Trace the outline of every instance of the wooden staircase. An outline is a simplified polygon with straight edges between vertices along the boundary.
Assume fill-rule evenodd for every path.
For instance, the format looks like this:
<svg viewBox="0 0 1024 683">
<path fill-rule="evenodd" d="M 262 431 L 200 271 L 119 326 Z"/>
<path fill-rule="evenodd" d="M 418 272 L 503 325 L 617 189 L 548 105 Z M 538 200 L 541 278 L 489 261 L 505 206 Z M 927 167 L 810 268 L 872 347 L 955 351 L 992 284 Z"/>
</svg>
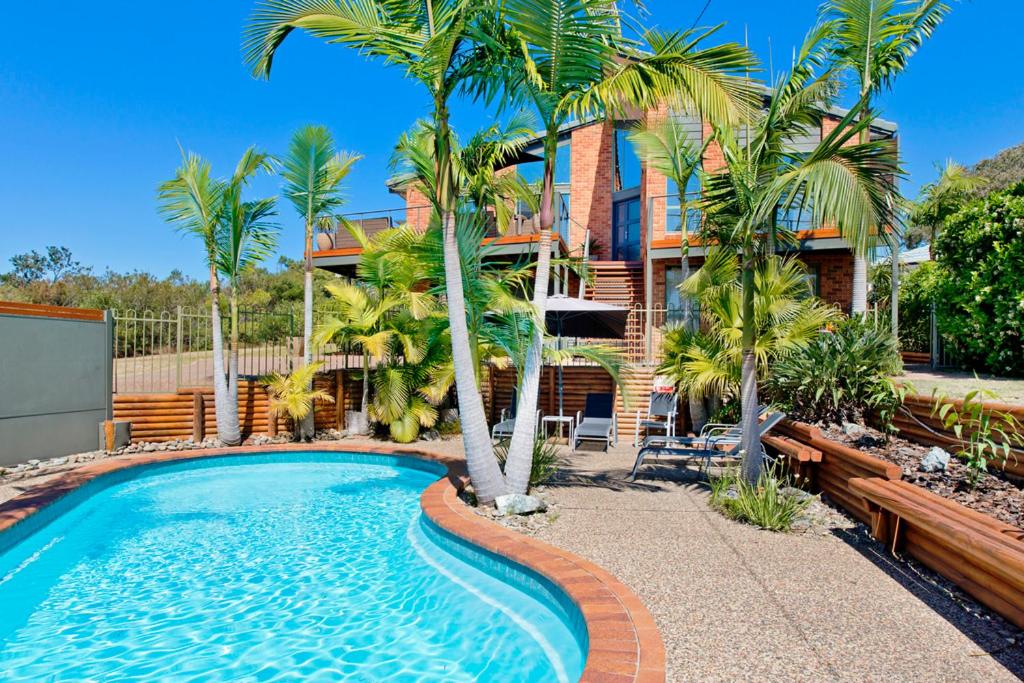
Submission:
<svg viewBox="0 0 1024 683">
<path fill-rule="evenodd" d="M 655 374 L 653 366 L 635 366 L 623 378 L 625 391 L 616 391 L 615 407 L 618 423 L 619 445 L 632 445 L 636 426 L 636 412 L 640 411 L 642 416 L 646 414 L 649 395 L 653 388 Z M 629 397 L 629 407 L 627 411 L 623 394 Z"/>
<path fill-rule="evenodd" d="M 630 308 L 645 305 L 644 286 L 643 261 L 592 261 L 587 264 L 595 277 L 593 283 L 586 288 L 586 298 Z"/>
</svg>

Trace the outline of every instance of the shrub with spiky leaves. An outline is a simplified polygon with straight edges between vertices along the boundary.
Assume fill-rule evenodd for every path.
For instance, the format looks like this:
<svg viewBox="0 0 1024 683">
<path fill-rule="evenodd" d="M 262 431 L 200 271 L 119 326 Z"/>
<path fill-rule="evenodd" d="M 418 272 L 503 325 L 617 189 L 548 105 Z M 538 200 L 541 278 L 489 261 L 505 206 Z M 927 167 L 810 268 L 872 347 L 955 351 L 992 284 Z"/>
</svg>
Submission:
<svg viewBox="0 0 1024 683">
<path fill-rule="evenodd" d="M 269 409 L 272 417 L 288 417 L 294 425 L 302 422 L 311 412 L 316 401 L 333 403 L 334 399 L 329 393 L 321 389 L 316 389 L 313 385 L 314 375 L 324 364 L 317 362 L 299 368 L 286 375 L 275 372 L 260 379 L 266 385 L 269 398 Z"/>
</svg>

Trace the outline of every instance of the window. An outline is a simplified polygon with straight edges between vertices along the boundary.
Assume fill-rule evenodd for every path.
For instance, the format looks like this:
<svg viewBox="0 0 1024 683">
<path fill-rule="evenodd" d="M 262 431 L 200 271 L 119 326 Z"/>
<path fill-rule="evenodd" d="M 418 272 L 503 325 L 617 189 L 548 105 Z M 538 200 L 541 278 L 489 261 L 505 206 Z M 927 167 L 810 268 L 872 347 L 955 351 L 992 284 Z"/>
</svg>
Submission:
<svg viewBox="0 0 1024 683">
<path fill-rule="evenodd" d="M 806 268 L 806 271 L 804 275 L 804 280 L 808 285 L 811 295 L 816 296 L 820 296 L 820 280 L 819 276 L 820 264 L 805 264 Z"/>
<path fill-rule="evenodd" d="M 567 137 L 565 140 L 560 141 L 556 149 L 555 164 L 555 185 L 564 185 L 567 190 L 571 180 L 571 146 L 570 141 Z M 543 147 L 539 143 L 527 148 L 526 152 L 542 158 L 536 161 L 519 164 L 517 170 L 523 179 L 529 183 L 539 185 L 543 178 Z"/>
<path fill-rule="evenodd" d="M 779 207 L 776 212 L 776 224 L 778 228 L 794 232 L 814 229 L 813 213 L 810 207 L 806 206 L 801 208 L 797 203 L 786 209 Z"/>
<path fill-rule="evenodd" d="M 664 298 L 665 314 L 665 324 L 680 324 L 684 322 L 682 295 L 679 288 L 682 282 L 682 265 L 666 265 L 665 270 L 665 294 Z M 700 317 L 699 304 L 691 298 L 690 302 L 694 325 L 699 325 Z M 691 275 L 695 271 L 691 269 Z"/>
<path fill-rule="evenodd" d="M 682 231 L 683 224 L 681 207 L 678 200 L 679 194 L 677 184 L 671 178 L 667 182 L 666 213 L 666 233 L 678 233 Z M 694 234 L 700 230 L 700 210 L 690 207 L 686 212 L 686 234 Z M 700 197 L 701 185 L 698 173 L 694 172 L 689 179 L 686 189 L 686 196 L 689 202 Z"/>
<path fill-rule="evenodd" d="M 614 154 L 613 193 L 640 187 L 641 182 L 641 163 L 628 137 L 628 130 L 616 128 L 614 132 Z"/>
</svg>

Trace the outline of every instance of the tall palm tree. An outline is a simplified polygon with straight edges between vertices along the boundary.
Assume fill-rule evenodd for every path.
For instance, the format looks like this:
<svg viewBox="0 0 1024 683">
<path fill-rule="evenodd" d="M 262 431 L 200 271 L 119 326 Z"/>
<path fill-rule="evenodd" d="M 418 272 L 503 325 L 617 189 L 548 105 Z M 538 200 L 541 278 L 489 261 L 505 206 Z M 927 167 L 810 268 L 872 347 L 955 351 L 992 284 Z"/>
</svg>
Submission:
<svg viewBox="0 0 1024 683">
<path fill-rule="evenodd" d="M 811 152 L 803 153 L 794 148 L 790 140 L 820 124 L 821 113 L 830 103 L 835 87 L 832 73 L 824 67 L 823 41 L 829 36 L 826 28 L 818 27 L 808 36 L 791 71 L 779 77 L 767 109 L 751 123 L 748 134 L 742 140 L 732 128 L 716 126 L 714 135 L 724 154 L 725 172 L 706 176 L 703 204 L 707 214 L 704 229 L 719 241 L 739 250 L 741 256 L 742 288 L 742 371 L 741 375 L 743 476 L 753 484 L 759 480 L 762 468 L 757 422 L 758 395 L 756 365 L 757 331 L 755 321 L 756 264 L 775 251 L 776 218 L 780 212 L 796 207 L 810 212 L 816 223 L 834 225 L 858 254 L 866 254 L 872 232 L 891 221 L 892 184 L 899 171 L 894 145 L 884 140 L 856 142 L 862 130 L 871 125 L 871 118 L 860 116 L 864 103 L 860 103 Z"/>
<path fill-rule="evenodd" d="M 836 66 L 849 72 L 857 84 L 859 99 L 864 103 L 861 111 L 862 119 L 872 116 L 872 98 L 884 90 L 891 89 L 896 77 L 906 68 L 910 58 L 939 25 L 951 7 L 940 0 L 828 0 L 821 7 L 821 18 L 830 28 L 832 39 L 831 50 Z M 856 254 L 854 263 L 853 313 L 866 312 L 867 296 L 867 267 L 866 254 Z M 869 142 L 870 128 L 864 127 L 860 134 L 860 143 Z M 898 277 L 898 257 L 892 259 L 894 280 Z M 893 239 L 888 238 L 894 254 L 896 249 Z"/>
<path fill-rule="evenodd" d="M 228 420 L 238 424 L 238 375 L 239 329 L 238 292 L 241 276 L 245 270 L 271 255 L 276 247 L 279 227 L 272 219 L 276 214 L 276 197 L 247 201 L 243 199 L 243 190 L 253 176 L 262 171 L 273 172 L 273 158 L 251 146 L 242 156 L 230 181 L 225 184 L 221 223 L 217 238 L 217 269 L 228 282 L 230 331 L 228 366 Z"/>
<path fill-rule="evenodd" d="M 282 161 L 281 175 L 284 182 L 283 192 L 303 219 L 305 224 L 304 255 L 303 366 L 312 364 L 313 307 L 313 239 L 316 226 L 333 224 L 333 212 L 343 203 L 342 184 L 355 162 L 363 157 L 359 155 L 336 151 L 333 137 L 327 127 L 316 125 L 306 125 L 293 134 L 286 157 Z M 297 427 L 302 438 L 312 438 L 313 418 L 311 413 Z"/>
<path fill-rule="evenodd" d="M 218 439 L 225 444 L 233 445 L 241 442 L 237 413 L 237 401 L 230 400 L 224 362 L 222 328 L 220 309 L 220 282 L 219 273 L 220 245 L 219 240 L 224 212 L 226 182 L 212 177 L 210 163 L 198 155 L 191 152 L 183 155 L 183 160 L 174 177 L 159 186 L 158 193 L 161 214 L 182 232 L 195 236 L 202 242 L 209 275 L 214 396 Z"/>
<path fill-rule="evenodd" d="M 739 76 L 754 63 L 749 51 L 734 43 L 702 49 L 701 43 L 716 30 L 673 33 L 645 32 L 643 45 L 625 37 L 617 3 L 610 0 L 507 0 L 502 5 L 504 25 L 494 32 L 504 52 L 486 65 L 502 74 L 506 92 L 517 102 L 527 102 L 534 107 L 542 123 L 544 153 L 536 275 L 532 298 L 538 320 L 544 320 L 550 277 L 550 258 L 554 212 L 554 186 L 556 153 L 560 128 L 572 117 L 613 116 L 634 107 L 646 112 L 664 102 L 674 102 L 714 121 L 733 122 L 745 115 L 752 102 L 751 91 Z M 517 419 L 508 452 L 506 473 L 511 491 L 524 493 L 528 484 L 536 428 L 534 406 L 537 400 L 543 357 L 543 328 L 536 324 L 519 388 Z"/>
<path fill-rule="evenodd" d="M 436 189 L 427 196 L 442 225 L 449 324 L 464 445 L 469 473 L 479 501 L 487 503 L 508 490 L 492 448 L 476 375 L 465 316 L 465 303 L 456 235 L 455 210 L 458 198 L 453 176 L 449 102 L 463 81 L 475 45 L 490 38 L 479 30 L 482 15 L 493 10 L 493 2 L 464 0 L 268 0 L 260 4 L 245 34 L 246 58 L 258 76 L 268 76 L 278 47 L 293 30 L 300 29 L 330 42 L 343 44 L 405 70 L 407 76 L 419 82 L 431 98 Z"/>
<path fill-rule="evenodd" d="M 703 144 L 696 144 L 690 137 L 682 122 L 674 118 L 667 118 L 631 132 L 629 136 L 639 157 L 648 167 L 663 175 L 675 185 L 681 217 L 680 257 L 681 261 L 681 282 L 686 281 L 690 276 L 689 255 L 689 235 L 687 217 L 689 210 L 699 204 L 686 195 L 691 179 L 699 178 L 701 162 L 712 138 L 708 137 Z M 708 419 L 702 397 L 688 391 L 690 419 L 694 429 L 699 431 Z M 681 299 L 683 326 L 690 332 L 696 331 L 697 321 L 693 315 L 690 296 L 684 294 Z"/>
</svg>

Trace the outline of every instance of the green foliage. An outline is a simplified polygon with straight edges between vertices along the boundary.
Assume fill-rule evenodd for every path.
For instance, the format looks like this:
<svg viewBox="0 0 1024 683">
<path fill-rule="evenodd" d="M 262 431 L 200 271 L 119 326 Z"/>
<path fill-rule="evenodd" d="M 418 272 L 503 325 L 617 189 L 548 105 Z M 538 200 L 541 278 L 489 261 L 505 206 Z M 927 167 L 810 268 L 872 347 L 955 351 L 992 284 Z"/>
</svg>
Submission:
<svg viewBox="0 0 1024 683">
<path fill-rule="evenodd" d="M 559 454 L 558 445 L 549 441 L 539 434 L 534 440 L 533 447 L 532 465 L 529 480 L 529 487 L 533 488 L 550 480 L 558 471 L 563 461 Z M 495 454 L 502 469 L 504 469 L 508 453 L 509 442 L 504 440 L 495 447 Z"/>
<path fill-rule="evenodd" d="M 983 199 L 975 200 L 947 220 L 936 242 L 937 259 L 943 270 L 937 310 L 939 328 L 960 363 L 975 370 L 1005 375 L 1024 375 L 1024 182 L 1009 189 L 992 193 Z"/>
<path fill-rule="evenodd" d="M 772 531 L 787 531 L 815 498 L 808 496 L 793 495 L 791 481 L 780 473 L 781 465 L 772 465 L 765 469 L 756 485 L 749 484 L 740 475 L 739 468 L 730 468 L 720 476 L 711 479 L 711 505 L 728 517 Z"/>
<path fill-rule="evenodd" d="M 925 261 L 901 277 L 899 294 L 900 332 L 901 349 L 909 351 L 928 351 L 930 347 L 930 327 L 932 305 L 941 284 L 941 270 L 938 264 L 933 261 Z"/>
<path fill-rule="evenodd" d="M 865 411 L 873 410 L 879 413 L 884 424 L 889 425 L 906 392 L 890 378 L 901 369 L 899 350 L 889 331 L 859 317 L 841 321 L 834 329 L 823 331 L 801 351 L 779 360 L 770 369 L 766 388 L 774 403 L 784 408 L 791 417 L 805 421 L 839 423 L 861 420 Z"/>
<path fill-rule="evenodd" d="M 664 360 L 657 370 L 670 378 L 685 391 L 699 397 L 716 396 L 726 398 L 739 396 L 743 344 L 742 287 L 738 257 L 727 249 L 712 249 L 703 266 L 683 284 L 684 291 L 698 300 L 701 313 L 701 330 L 691 331 L 682 326 L 671 327 L 665 333 L 662 351 Z M 754 310 L 756 335 L 754 348 L 759 377 L 763 379 L 771 363 L 798 352 L 814 340 L 819 330 L 835 319 L 839 313 L 812 296 L 800 261 L 773 256 L 764 259 L 756 267 L 754 276 L 755 290 Z"/>
<path fill-rule="evenodd" d="M 999 398 L 994 392 L 987 390 L 974 390 L 966 395 L 960 406 L 944 397 L 935 400 L 932 415 L 938 415 L 947 430 L 952 429 L 960 443 L 956 455 L 965 461 L 968 469 L 968 483 L 973 488 L 988 469 L 991 462 L 995 461 L 1004 468 L 1006 461 L 1012 459 L 1016 461 L 1012 449 L 1024 447 L 1024 425 L 1010 412 L 985 408 L 985 400 L 992 401 Z"/>
<path fill-rule="evenodd" d="M 333 397 L 324 390 L 312 388 L 312 380 L 323 363 L 313 363 L 285 375 L 275 372 L 260 379 L 266 385 L 269 398 L 270 413 L 275 416 L 286 416 L 296 423 L 301 422 L 312 410 L 314 401 L 333 402 Z"/>
</svg>

